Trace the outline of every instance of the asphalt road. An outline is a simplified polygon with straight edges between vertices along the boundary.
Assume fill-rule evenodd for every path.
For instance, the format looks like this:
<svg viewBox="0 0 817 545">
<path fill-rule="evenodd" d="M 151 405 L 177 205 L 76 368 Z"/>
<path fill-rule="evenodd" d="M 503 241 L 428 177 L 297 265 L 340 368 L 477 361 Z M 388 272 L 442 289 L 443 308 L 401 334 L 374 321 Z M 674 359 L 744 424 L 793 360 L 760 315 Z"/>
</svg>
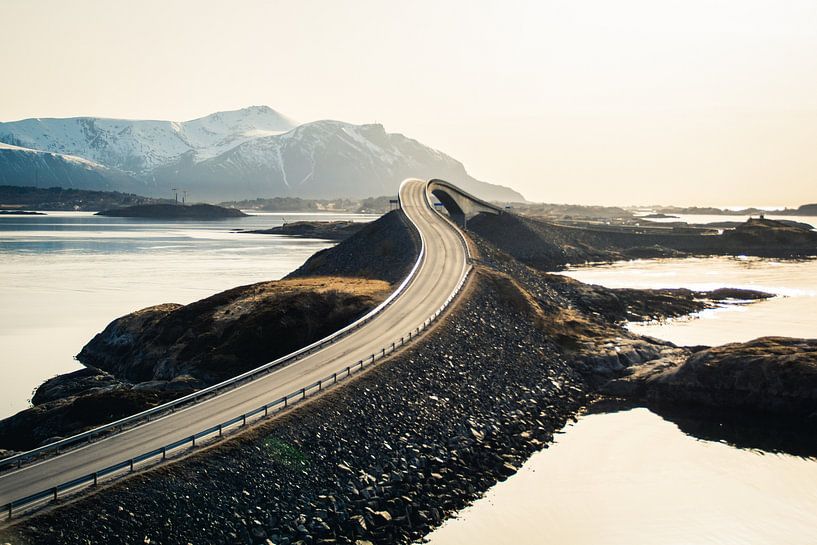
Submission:
<svg viewBox="0 0 817 545">
<path fill-rule="evenodd" d="M 213 398 L 99 441 L 0 475 L 0 506 L 94 472 L 179 440 L 231 418 L 238 416 L 323 378 L 380 350 L 416 328 L 441 306 L 455 288 L 465 271 L 466 255 L 459 235 L 451 225 L 426 204 L 426 181 L 408 179 L 401 187 L 400 196 L 403 210 L 422 234 L 426 247 L 426 256 L 414 279 L 403 294 L 372 321 L 334 344 L 263 377 Z"/>
</svg>

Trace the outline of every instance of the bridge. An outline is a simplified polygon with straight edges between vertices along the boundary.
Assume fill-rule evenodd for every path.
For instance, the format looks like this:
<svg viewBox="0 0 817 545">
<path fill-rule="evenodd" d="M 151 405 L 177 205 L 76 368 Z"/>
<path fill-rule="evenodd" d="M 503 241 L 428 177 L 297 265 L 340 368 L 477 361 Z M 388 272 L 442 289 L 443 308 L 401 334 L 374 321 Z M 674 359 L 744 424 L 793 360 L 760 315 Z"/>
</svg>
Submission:
<svg viewBox="0 0 817 545">
<path fill-rule="evenodd" d="M 483 212 L 497 215 L 503 212 L 501 208 L 473 196 L 454 185 L 443 180 L 433 179 L 428 182 L 428 191 L 435 197 L 436 197 L 445 208 L 454 223 L 464 229 L 467 225 L 467 221 L 476 215 Z"/>
<path fill-rule="evenodd" d="M 421 251 L 409 275 L 386 301 L 359 320 L 327 338 L 252 371 L 177 400 L 110 424 L 0 461 L 0 508 L 8 517 L 110 478 L 163 462 L 175 453 L 286 408 L 341 381 L 417 338 L 451 303 L 468 278 L 470 267 L 467 243 L 456 225 L 464 226 L 467 219 L 480 212 L 502 213 L 501 209 L 477 198 L 445 181 L 409 179 L 401 184 L 399 195 L 401 209 L 417 231 L 421 240 Z M 451 219 L 434 210 L 431 195 L 440 200 Z"/>
</svg>

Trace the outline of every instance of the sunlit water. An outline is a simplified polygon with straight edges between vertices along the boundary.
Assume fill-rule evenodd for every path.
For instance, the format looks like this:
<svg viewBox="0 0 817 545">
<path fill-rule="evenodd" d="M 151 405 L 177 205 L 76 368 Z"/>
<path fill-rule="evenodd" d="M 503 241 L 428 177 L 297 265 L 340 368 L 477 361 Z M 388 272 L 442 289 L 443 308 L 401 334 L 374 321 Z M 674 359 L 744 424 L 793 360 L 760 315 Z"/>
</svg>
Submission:
<svg viewBox="0 0 817 545">
<path fill-rule="evenodd" d="M 334 244 L 327 241 L 276 236 L 233 233 L 232 229 L 259 229 L 280 225 L 285 221 L 316 219 L 370 221 L 373 216 L 344 214 L 261 214 L 243 218 L 202 222 L 173 222 L 105 217 L 79 212 L 49 212 L 47 216 L 0 216 L 0 419 L 26 407 L 34 389 L 46 378 L 82 367 L 73 358 L 87 342 L 113 319 L 138 309 L 165 302 L 188 303 L 235 286 L 280 278 L 302 264 L 312 253 Z"/>
<path fill-rule="evenodd" d="M 564 273 L 583 282 L 618 288 L 673 288 L 682 287 L 698 290 L 710 290 L 722 287 L 733 287 L 759 290 L 775 294 L 774 298 L 746 305 L 727 305 L 722 308 L 704 311 L 689 318 L 683 318 L 657 324 L 630 324 L 630 329 L 638 333 L 669 340 L 680 345 L 716 345 L 731 342 L 741 342 L 768 335 L 817 338 L 817 259 L 794 261 L 741 257 L 699 258 L 640 260 L 572 269 Z"/>
<path fill-rule="evenodd" d="M 713 442 L 697 440 L 682 433 L 673 424 L 643 408 L 623 412 L 591 415 L 566 429 L 553 446 L 532 456 L 518 473 L 492 488 L 486 496 L 429 535 L 431 545 L 474 545 L 508 543 L 519 545 L 678 545 L 701 544 L 768 545 L 814 545 L 817 526 L 817 461 L 783 454 L 762 454 Z"/>
<path fill-rule="evenodd" d="M 686 435 L 676 425 L 642 407 L 621 412 L 587 415 L 565 430 L 551 447 L 533 455 L 517 474 L 494 487 L 483 497 L 429 536 L 431 545 L 484 545 L 497 543 L 573 545 L 802 544 L 817 544 L 817 461 L 785 454 L 760 453 Z M 582 281 L 613 287 L 657 288 L 678 287 L 706 290 L 721 287 L 745 287 L 779 294 L 773 300 L 706 312 L 693 319 L 671 321 L 664 325 L 630 326 L 636 331 L 684 344 L 719 344 L 771 334 L 817 338 L 817 260 L 793 262 L 761 259 L 719 258 L 647 260 L 575 269 L 564 273 Z"/>
</svg>

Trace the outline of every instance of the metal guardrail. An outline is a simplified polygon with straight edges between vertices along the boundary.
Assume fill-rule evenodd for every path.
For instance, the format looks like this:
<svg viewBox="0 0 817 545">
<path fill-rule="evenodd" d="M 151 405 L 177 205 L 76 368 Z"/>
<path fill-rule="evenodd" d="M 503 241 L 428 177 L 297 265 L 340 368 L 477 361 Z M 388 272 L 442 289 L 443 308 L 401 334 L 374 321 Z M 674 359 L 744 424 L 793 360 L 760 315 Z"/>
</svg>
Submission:
<svg viewBox="0 0 817 545">
<path fill-rule="evenodd" d="M 222 391 L 251 381 L 263 374 L 268 374 L 271 370 L 294 362 L 341 339 L 369 322 L 401 295 L 412 281 L 425 256 L 425 243 L 420 233 L 421 247 L 419 255 L 409 274 L 392 294 L 379 305 L 354 322 L 328 336 L 302 348 L 266 364 L 216 384 L 171 401 L 121 419 L 31 450 L 0 460 L 0 470 L 9 466 L 20 467 L 24 463 L 49 453 L 59 453 L 63 449 L 85 442 L 90 442 L 97 437 L 106 436 L 113 432 L 120 432 L 127 426 L 145 421 L 182 406 L 195 403 L 204 398 L 210 398 Z"/>
<path fill-rule="evenodd" d="M 195 447 L 198 441 L 222 437 L 225 431 L 237 425 L 245 426 L 253 418 L 260 419 L 285 409 L 294 403 L 316 394 L 359 372 L 376 361 L 385 357 L 415 338 L 435 321 L 458 295 L 470 274 L 472 266 L 466 261 L 460 280 L 445 302 L 419 326 L 367 358 L 344 368 L 324 378 L 264 405 L 180 440 L 34 494 L 9 502 L 0 508 L 11 520 L 16 510 L 26 509 L 58 499 L 61 495 L 84 487 L 97 485 L 101 479 L 119 474 L 133 472 L 138 464 L 143 464 L 152 460 L 160 463 L 175 451 L 188 446 Z M 212 394 L 227 386 L 237 386 L 241 380 L 251 380 L 261 372 L 265 372 L 338 340 L 340 336 L 360 327 L 369 321 L 400 295 L 414 278 L 425 256 L 426 247 L 422 233 L 418 230 L 421 240 L 420 254 L 411 271 L 395 292 L 381 304 L 359 320 L 330 336 L 291 354 L 248 372 L 201 391 L 196 394 Z M 74 444 L 85 439 L 100 435 L 104 430 L 121 429 L 125 425 L 192 400 L 198 400 L 202 395 L 192 394 L 174 401 L 70 438 L 0 461 L 0 464 L 16 463 L 16 459 L 22 456 L 34 457 L 45 449 L 58 451 L 61 445 Z M 465 249 L 467 258 L 470 258 L 470 251 L 465 237 L 452 221 L 435 211 L 456 230 Z M 434 209 L 426 196 L 426 205 L 433 211 Z"/>
</svg>

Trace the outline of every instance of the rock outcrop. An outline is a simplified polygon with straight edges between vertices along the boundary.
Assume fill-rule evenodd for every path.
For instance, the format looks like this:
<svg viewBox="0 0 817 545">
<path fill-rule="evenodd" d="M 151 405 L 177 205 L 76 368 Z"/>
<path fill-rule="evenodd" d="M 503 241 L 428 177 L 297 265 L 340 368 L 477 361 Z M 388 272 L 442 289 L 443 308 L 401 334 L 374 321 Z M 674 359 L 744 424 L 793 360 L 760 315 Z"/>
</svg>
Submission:
<svg viewBox="0 0 817 545">
<path fill-rule="evenodd" d="M 639 399 L 658 406 L 705 407 L 715 410 L 739 413 L 747 417 L 754 415 L 779 416 L 817 425 L 817 339 L 797 339 L 778 337 L 764 337 L 745 343 L 736 343 L 700 350 L 682 358 L 674 357 L 633 367 L 627 375 L 608 384 L 602 390 L 607 393 Z"/>
<path fill-rule="evenodd" d="M 76 358 L 85 365 L 105 370 L 122 379 L 134 382 L 169 380 L 182 375 L 190 375 L 208 384 L 216 383 L 259 366 L 326 336 L 352 322 L 385 298 L 390 290 L 389 284 L 383 281 L 338 277 L 318 277 L 267 282 L 235 288 L 185 306 L 169 304 L 146 308 L 115 320 L 85 346 Z"/>
</svg>

